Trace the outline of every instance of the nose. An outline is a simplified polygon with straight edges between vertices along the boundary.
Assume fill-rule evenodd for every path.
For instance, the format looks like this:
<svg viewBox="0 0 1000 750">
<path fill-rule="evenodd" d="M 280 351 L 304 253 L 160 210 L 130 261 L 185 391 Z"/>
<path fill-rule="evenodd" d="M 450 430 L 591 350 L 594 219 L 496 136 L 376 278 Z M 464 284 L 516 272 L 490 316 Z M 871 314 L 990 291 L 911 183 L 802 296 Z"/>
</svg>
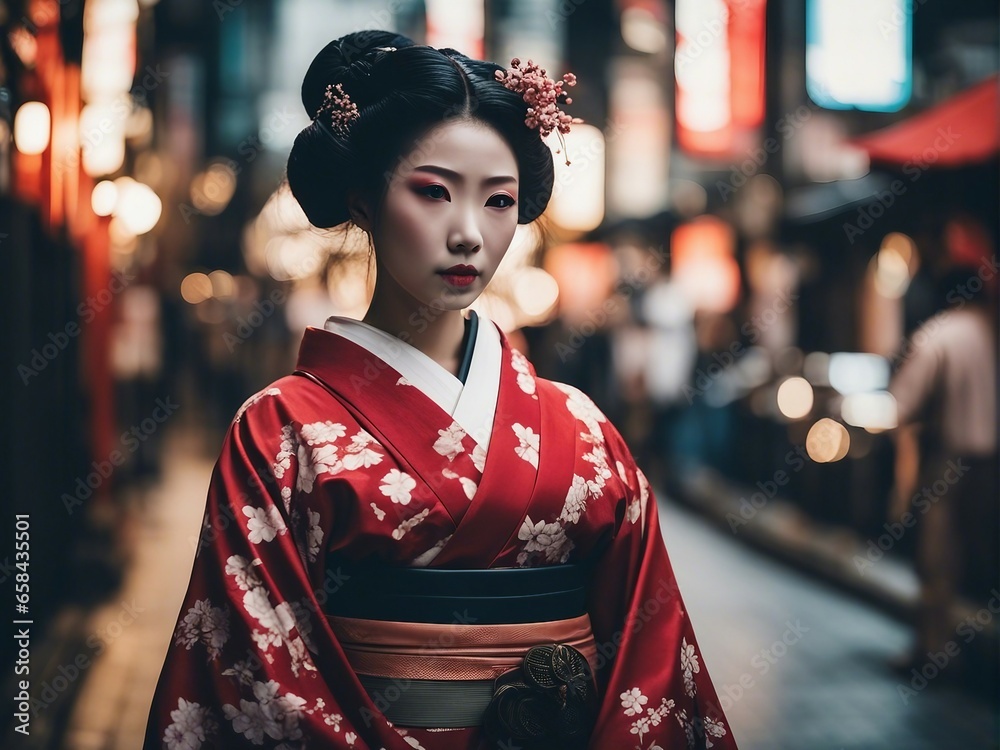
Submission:
<svg viewBox="0 0 1000 750">
<path fill-rule="evenodd" d="M 449 250 L 454 253 L 473 253 L 481 250 L 483 242 L 482 234 L 478 226 L 475 207 L 467 206 L 459 211 L 449 237 Z"/>
</svg>

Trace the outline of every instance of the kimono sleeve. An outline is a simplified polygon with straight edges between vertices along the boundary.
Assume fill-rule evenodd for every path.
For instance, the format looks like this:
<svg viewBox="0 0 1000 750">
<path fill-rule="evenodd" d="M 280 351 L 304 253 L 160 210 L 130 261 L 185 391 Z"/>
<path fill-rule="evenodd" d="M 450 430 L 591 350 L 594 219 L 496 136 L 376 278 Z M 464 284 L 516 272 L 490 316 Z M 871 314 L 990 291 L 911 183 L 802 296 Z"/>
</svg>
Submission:
<svg viewBox="0 0 1000 750">
<path fill-rule="evenodd" d="M 602 701 L 590 748 L 637 748 L 641 750 L 674 750 L 680 748 L 714 748 L 718 750 L 733 750 L 737 747 L 704 663 L 670 563 L 659 526 L 656 497 L 619 434 L 608 422 L 605 427 L 610 465 L 627 489 L 616 514 L 617 529 L 611 542 L 595 566 L 589 609 L 599 652 L 597 678 Z"/>
<path fill-rule="evenodd" d="M 330 501 L 323 505 L 313 498 L 310 448 L 283 414 L 274 398 L 240 413 L 231 425 L 210 482 L 205 515 L 189 583 L 164 662 L 148 718 L 144 749 L 180 750 L 259 748 L 400 748 L 401 738 L 386 724 L 367 726 L 363 719 L 361 689 L 321 611 L 320 600 L 328 594 L 320 551 L 333 522 Z M 379 737 L 387 731 L 396 737 Z"/>
</svg>

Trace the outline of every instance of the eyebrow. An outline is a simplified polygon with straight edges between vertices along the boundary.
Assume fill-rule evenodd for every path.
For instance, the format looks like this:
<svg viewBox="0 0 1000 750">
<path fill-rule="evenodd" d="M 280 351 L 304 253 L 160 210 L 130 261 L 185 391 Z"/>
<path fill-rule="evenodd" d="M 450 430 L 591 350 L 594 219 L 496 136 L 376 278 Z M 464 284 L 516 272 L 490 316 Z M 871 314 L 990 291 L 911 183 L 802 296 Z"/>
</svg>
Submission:
<svg viewBox="0 0 1000 750">
<path fill-rule="evenodd" d="M 423 165 L 415 167 L 414 171 L 419 171 L 430 172 L 450 179 L 456 182 L 464 182 L 463 176 L 456 172 L 443 167 L 431 165 Z M 481 184 L 489 185 L 512 182 L 516 182 L 516 178 L 510 175 L 498 175 L 485 178 Z"/>
</svg>

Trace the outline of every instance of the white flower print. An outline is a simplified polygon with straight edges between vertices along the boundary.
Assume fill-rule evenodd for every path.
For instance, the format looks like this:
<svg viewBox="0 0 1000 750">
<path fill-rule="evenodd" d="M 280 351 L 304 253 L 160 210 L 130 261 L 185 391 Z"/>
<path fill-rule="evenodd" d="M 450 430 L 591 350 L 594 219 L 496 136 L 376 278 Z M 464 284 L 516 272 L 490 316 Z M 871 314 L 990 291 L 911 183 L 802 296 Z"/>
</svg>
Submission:
<svg viewBox="0 0 1000 750">
<path fill-rule="evenodd" d="M 170 712 L 172 723 L 166 728 L 163 738 L 167 750 L 199 750 L 210 735 L 214 734 L 218 727 L 209 709 L 197 703 L 188 701 L 183 698 L 178 699 L 178 708 Z"/>
<path fill-rule="evenodd" d="M 600 427 L 600 423 L 606 422 L 606 418 L 589 397 L 577 388 L 562 383 L 554 382 L 554 384 L 568 396 L 566 407 L 573 416 L 584 423 L 593 437 L 599 440 L 604 438 Z"/>
<path fill-rule="evenodd" d="M 649 485 L 647 479 L 640 469 L 637 466 L 636 471 L 640 489 L 640 493 L 638 497 L 633 497 L 628 508 L 628 517 L 631 523 L 636 523 L 641 517 L 644 530 L 645 519 L 644 515 L 649 496 Z"/>
<path fill-rule="evenodd" d="M 649 731 L 650 720 L 645 717 L 639 717 L 633 724 L 630 730 L 632 734 L 638 734 L 641 741 L 643 735 Z"/>
<path fill-rule="evenodd" d="M 340 724 L 343 720 L 343 716 L 335 713 L 336 714 L 324 714 L 324 723 L 334 727 L 334 731 L 339 732 L 340 730 Z"/>
<path fill-rule="evenodd" d="M 414 384 L 409 381 L 404 377 L 400 376 L 396 383 L 397 386 L 411 386 Z"/>
<path fill-rule="evenodd" d="M 247 613 L 256 619 L 265 630 L 253 630 L 252 637 L 256 645 L 264 654 L 266 660 L 273 663 L 273 656 L 268 652 L 271 646 L 285 646 L 289 652 L 292 672 L 297 677 L 301 669 L 313 672 L 316 668 L 305 649 L 315 652 L 316 648 L 309 637 L 312 627 L 308 614 L 302 606 L 284 602 L 272 607 L 267 590 L 256 573 L 248 574 L 248 567 L 244 558 L 233 556 L 227 561 L 226 574 L 234 575 L 240 588 L 245 590 L 243 605 Z M 291 637 L 291 629 L 296 629 L 297 637 Z"/>
<path fill-rule="evenodd" d="M 281 487 L 280 493 L 286 513 L 291 513 L 291 497 L 292 491 L 290 487 Z"/>
<path fill-rule="evenodd" d="M 627 510 L 627 516 L 630 523 L 634 524 L 640 518 L 640 502 L 638 498 L 634 498 L 629 504 Z"/>
<path fill-rule="evenodd" d="M 681 657 L 682 675 L 686 694 L 690 697 L 694 697 L 696 693 L 696 685 L 693 678 L 693 674 L 699 672 L 700 668 L 694 646 L 686 643 L 686 639 L 682 639 L 682 643 L 680 655 Z"/>
<path fill-rule="evenodd" d="M 179 625 L 175 642 L 189 650 L 197 643 L 205 644 L 210 659 L 216 659 L 219 655 L 229 636 L 229 610 L 218 607 L 213 607 L 208 599 L 203 599 L 195 602 L 194 606 L 190 608 Z"/>
<path fill-rule="evenodd" d="M 282 635 L 286 634 L 296 625 L 288 607 L 275 609 L 271 604 L 265 587 L 259 586 L 247 592 L 244 596 L 243 601 L 246 611 L 260 623 L 266 630 Z"/>
<path fill-rule="evenodd" d="M 309 445 L 314 446 L 323 443 L 332 443 L 346 434 L 346 427 L 342 424 L 329 421 L 303 424 L 301 432 L 302 436 Z"/>
<path fill-rule="evenodd" d="M 635 687 L 620 694 L 621 704 L 627 717 L 640 714 L 643 709 L 642 707 L 648 702 L 648 698 L 643 694 L 639 688 Z"/>
<path fill-rule="evenodd" d="M 685 692 L 688 696 L 693 698 L 696 693 L 696 685 L 694 682 L 692 672 L 689 670 L 684 670 L 682 674 Z"/>
<path fill-rule="evenodd" d="M 661 699 L 660 706 L 645 708 L 645 716 L 643 716 L 644 707 L 648 700 L 639 688 L 633 688 L 620 694 L 621 703 L 625 716 L 638 716 L 631 726 L 630 733 L 638 735 L 640 744 L 644 735 L 651 731 L 651 727 L 659 726 L 665 716 L 673 709 L 675 704 L 673 700 Z M 647 750 L 656 750 L 660 746 L 654 742 Z"/>
<path fill-rule="evenodd" d="M 254 682 L 253 691 L 256 702 L 241 699 L 239 709 L 229 703 L 222 707 L 226 718 L 232 722 L 234 731 L 247 737 L 254 744 L 263 744 L 265 734 L 273 739 L 280 740 L 300 740 L 303 736 L 299 723 L 305 703 L 304 699 L 291 693 L 281 696 L 277 695 L 279 684 L 271 679 L 268 683 Z"/>
<path fill-rule="evenodd" d="M 344 469 L 345 459 L 339 454 L 339 450 L 337 446 L 333 444 L 323 444 L 312 449 L 308 462 L 310 465 L 313 478 L 320 474 L 337 474 Z"/>
<path fill-rule="evenodd" d="M 343 457 L 343 465 L 349 469 L 368 468 L 381 462 L 384 455 L 373 446 L 381 447 L 377 442 L 374 437 L 362 429 L 356 435 L 352 436 L 352 444 L 346 449 L 346 453 Z"/>
<path fill-rule="evenodd" d="M 559 518 L 560 521 L 576 524 L 579 520 L 582 512 L 586 509 L 586 503 L 589 493 L 588 484 L 584 478 L 578 475 L 574 475 L 561 512 Z"/>
<path fill-rule="evenodd" d="M 534 378 L 530 374 L 520 373 L 517 376 L 517 383 L 522 391 L 536 398 L 538 397 L 535 393 L 536 387 Z"/>
<path fill-rule="evenodd" d="M 518 564 L 522 565 L 529 559 L 532 552 L 543 552 L 547 562 L 566 562 L 575 544 L 566 536 L 565 531 L 559 523 L 547 523 L 543 521 L 533 522 L 529 515 L 523 522 L 518 534 L 519 539 L 526 542 L 523 552 L 518 557 Z"/>
<path fill-rule="evenodd" d="M 605 448 L 601 445 L 594 445 L 590 452 L 583 455 L 582 458 L 595 465 L 595 478 L 587 483 L 590 494 L 595 498 L 601 497 L 607 480 L 612 477 L 612 473 L 607 461 L 607 456 Z"/>
<path fill-rule="evenodd" d="M 425 749 L 416 738 L 409 736 L 404 736 L 403 738 L 409 745 L 417 750 L 425 750 Z"/>
<path fill-rule="evenodd" d="M 382 521 L 385 517 L 385 512 L 376 505 L 373 501 L 370 506 L 379 521 Z"/>
<path fill-rule="evenodd" d="M 279 388 L 272 387 L 255 394 L 245 401 L 238 410 L 234 418 L 234 421 L 239 422 L 245 412 L 248 408 L 264 398 L 270 396 L 275 396 L 280 395 L 281 392 Z"/>
<path fill-rule="evenodd" d="M 417 514 L 411 518 L 403 521 L 392 533 L 392 538 L 399 541 L 406 533 L 426 518 L 429 513 L 429 509 L 425 508 Z"/>
<path fill-rule="evenodd" d="M 251 543 L 258 544 L 264 541 L 270 542 L 278 535 L 284 535 L 288 530 L 277 508 L 272 505 L 266 509 L 249 506 L 244 506 L 242 510 L 243 514 L 248 517 L 248 538 Z"/>
<path fill-rule="evenodd" d="M 298 471 L 296 483 L 296 489 L 301 492 L 307 494 L 312 492 L 317 473 L 327 470 L 336 459 L 336 447 L 331 445 L 321 446 L 317 449 L 312 450 L 304 444 L 296 443 L 295 452 L 298 465 Z M 318 467 L 315 459 L 319 460 Z"/>
<path fill-rule="evenodd" d="M 485 449 L 481 445 L 477 444 L 475 447 L 471 456 L 475 468 L 481 473 L 484 471 L 487 454 Z"/>
<path fill-rule="evenodd" d="M 651 726 L 658 726 L 662 720 L 674 707 L 675 703 L 672 699 L 668 701 L 667 699 L 662 698 L 660 707 L 654 709 L 651 707 L 646 710 L 649 718 Z"/>
<path fill-rule="evenodd" d="M 537 399 L 535 380 L 531 373 L 530 364 L 527 359 L 520 351 L 513 349 L 512 354 L 511 367 L 518 373 L 517 378 L 517 383 L 519 387 L 524 393 L 528 394 Z"/>
<path fill-rule="evenodd" d="M 459 480 L 468 499 L 471 501 L 474 497 L 478 487 L 477 483 L 474 481 L 465 477 L 459 477 Z"/>
<path fill-rule="evenodd" d="M 694 645 L 686 643 L 686 638 L 683 638 L 682 641 L 680 654 L 682 670 L 695 672 L 696 673 L 700 672 L 699 656 Z"/>
<path fill-rule="evenodd" d="M 347 732 L 345 735 L 345 739 L 351 747 L 354 745 L 357 739 L 357 735 L 352 732 Z"/>
<path fill-rule="evenodd" d="M 263 585 L 261 579 L 253 567 L 260 564 L 260 560 L 256 558 L 251 562 L 239 555 L 232 555 L 227 560 L 225 571 L 227 575 L 234 576 L 238 587 L 243 591 L 247 591 L 258 586 Z"/>
<path fill-rule="evenodd" d="M 380 490 L 382 494 L 388 497 L 395 503 L 403 505 L 409 504 L 411 497 L 411 491 L 416 487 L 416 483 L 415 479 L 406 473 L 396 469 L 391 469 L 381 480 Z"/>
<path fill-rule="evenodd" d="M 616 460 L 616 467 L 619 476 L 623 483 L 628 485 L 628 481 L 624 464 L 620 461 Z"/>
<path fill-rule="evenodd" d="M 462 441 L 466 434 L 457 421 L 453 421 L 451 425 L 445 430 L 438 430 L 439 437 L 434 443 L 433 448 L 436 452 L 443 456 L 447 457 L 449 461 L 453 461 L 455 457 L 465 451 Z"/>
<path fill-rule="evenodd" d="M 281 440 L 278 453 L 272 466 L 272 470 L 276 478 L 283 479 L 285 471 L 290 470 L 291 458 L 296 452 L 297 439 L 295 437 L 294 429 L 292 425 L 285 425 L 281 431 Z"/>
<path fill-rule="evenodd" d="M 707 716 L 704 720 L 704 725 L 706 740 L 706 747 L 709 748 L 713 747 L 714 743 L 712 743 L 710 738 L 717 739 L 726 736 L 727 732 L 725 725 L 720 721 Z"/>
<path fill-rule="evenodd" d="M 515 453 L 537 469 L 539 452 L 540 436 L 529 427 L 525 427 L 519 423 L 513 423 L 512 428 L 520 443 L 520 445 L 514 448 Z"/>
</svg>

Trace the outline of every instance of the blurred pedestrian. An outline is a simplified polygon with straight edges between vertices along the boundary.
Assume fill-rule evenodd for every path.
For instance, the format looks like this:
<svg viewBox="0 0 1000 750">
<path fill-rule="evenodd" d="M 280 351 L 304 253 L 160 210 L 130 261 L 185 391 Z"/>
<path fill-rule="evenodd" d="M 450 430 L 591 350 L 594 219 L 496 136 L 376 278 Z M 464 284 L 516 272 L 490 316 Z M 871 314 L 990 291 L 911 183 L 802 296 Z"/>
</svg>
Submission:
<svg viewBox="0 0 1000 750">
<path fill-rule="evenodd" d="M 890 508 L 891 519 L 917 528 L 915 560 L 920 587 L 914 646 L 896 665 L 906 672 L 923 664 L 933 654 L 946 653 L 951 640 L 963 649 L 967 640 L 957 637 L 954 609 L 961 592 L 971 596 L 976 604 L 985 603 L 997 586 L 997 409 L 996 316 L 991 304 L 990 283 L 997 273 L 988 261 L 977 268 L 957 268 L 945 274 L 938 287 L 943 310 L 923 323 L 914 333 L 889 387 L 898 407 L 896 484 Z"/>
</svg>

